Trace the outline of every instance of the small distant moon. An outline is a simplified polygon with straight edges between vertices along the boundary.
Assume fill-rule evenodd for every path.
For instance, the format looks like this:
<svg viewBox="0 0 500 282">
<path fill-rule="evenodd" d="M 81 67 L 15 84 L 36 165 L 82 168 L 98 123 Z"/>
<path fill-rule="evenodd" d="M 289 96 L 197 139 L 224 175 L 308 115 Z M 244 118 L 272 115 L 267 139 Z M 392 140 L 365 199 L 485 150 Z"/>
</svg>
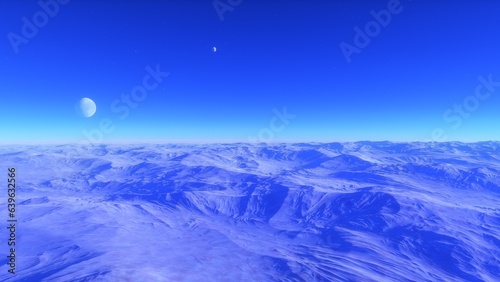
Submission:
<svg viewBox="0 0 500 282">
<path fill-rule="evenodd" d="M 213 47 L 213 52 L 215 53 L 217 51 L 216 47 Z"/>
<path fill-rule="evenodd" d="M 92 117 L 96 112 L 96 105 L 94 101 L 92 99 L 88 98 L 83 98 L 79 101 L 79 105 L 81 113 L 84 117 Z"/>
</svg>

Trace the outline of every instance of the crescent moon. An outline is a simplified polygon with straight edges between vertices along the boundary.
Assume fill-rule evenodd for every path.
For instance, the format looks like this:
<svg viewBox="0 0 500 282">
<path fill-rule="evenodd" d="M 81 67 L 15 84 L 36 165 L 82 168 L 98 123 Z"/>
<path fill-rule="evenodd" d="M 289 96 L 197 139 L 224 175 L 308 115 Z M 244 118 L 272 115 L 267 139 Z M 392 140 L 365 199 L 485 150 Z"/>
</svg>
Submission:
<svg viewBox="0 0 500 282">
<path fill-rule="evenodd" d="M 94 101 L 92 99 L 88 98 L 82 98 L 79 103 L 81 114 L 85 117 L 92 117 L 96 112 L 96 105 Z"/>
<path fill-rule="evenodd" d="M 213 52 L 216 52 L 217 51 L 216 47 L 213 47 Z"/>
</svg>

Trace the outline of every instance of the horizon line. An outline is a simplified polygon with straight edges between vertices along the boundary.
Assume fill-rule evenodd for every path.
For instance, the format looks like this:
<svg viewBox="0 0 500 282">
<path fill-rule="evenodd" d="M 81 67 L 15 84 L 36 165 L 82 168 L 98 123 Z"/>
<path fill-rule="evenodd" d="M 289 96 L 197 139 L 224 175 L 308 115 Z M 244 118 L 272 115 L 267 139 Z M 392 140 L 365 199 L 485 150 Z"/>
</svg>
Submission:
<svg viewBox="0 0 500 282">
<path fill-rule="evenodd" d="M 267 144 L 287 144 L 310 143 L 320 144 L 343 143 L 360 143 L 364 142 L 405 144 L 412 143 L 437 143 L 441 144 L 452 143 L 463 143 L 467 144 L 495 142 L 500 142 L 500 140 L 476 140 L 472 141 L 456 140 L 441 141 L 427 140 L 356 140 L 327 140 L 287 139 L 278 139 L 274 140 L 253 142 L 248 140 L 232 139 L 137 139 L 125 140 L 111 140 L 96 142 L 92 142 L 88 140 L 76 140 L 28 141 L 0 141 L 0 146 L 15 145 L 99 145 L 128 144 L 250 144 L 254 145 Z"/>
</svg>

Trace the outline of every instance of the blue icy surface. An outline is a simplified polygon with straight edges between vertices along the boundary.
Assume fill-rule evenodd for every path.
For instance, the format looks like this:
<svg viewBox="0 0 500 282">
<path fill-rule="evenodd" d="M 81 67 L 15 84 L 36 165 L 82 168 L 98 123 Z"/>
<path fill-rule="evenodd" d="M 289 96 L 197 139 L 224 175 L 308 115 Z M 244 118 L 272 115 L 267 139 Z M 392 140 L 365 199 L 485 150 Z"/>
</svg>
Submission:
<svg viewBox="0 0 500 282">
<path fill-rule="evenodd" d="M 114 144 L 82 147 L 78 145 L 0 146 L 0 161 L 7 177 L 7 167 L 13 166 L 17 168 L 18 263 L 16 276 L 8 274 L 5 255 L 0 260 L 0 281 L 500 281 L 500 142 L 466 143 L 417 143 L 357 142 L 352 143 L 244 144 Z M 6 219 L 6 193 L 1 193 L 0 206 Z M 7 232 L 1 231 L 3 251 L 7 251 Z"/>
</svg>

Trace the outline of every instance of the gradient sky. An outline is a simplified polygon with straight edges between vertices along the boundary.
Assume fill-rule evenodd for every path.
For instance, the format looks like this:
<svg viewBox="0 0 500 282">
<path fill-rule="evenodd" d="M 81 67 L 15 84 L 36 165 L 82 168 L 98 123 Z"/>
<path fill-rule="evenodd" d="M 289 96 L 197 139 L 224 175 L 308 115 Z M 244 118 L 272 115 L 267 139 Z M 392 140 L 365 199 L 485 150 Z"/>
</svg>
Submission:
<svg viewBox="0 0 500 282">
<path fill-rule="evenodd" d="M 0 73 L 0 142 L 35 141 L 71 141 L 86 140 L 84 130 L 95 133 L 103 121 L 111 122 L 112 132 L 102 134 L 102 140 L 146 140 L 157 139 L 196 140 L 246 140 L 260 136 L 269 142 L 271 131 L 275 140 L 325 140 L 340 141 L 373 140 L 413 141 L 429 139 L 469 141 L 484 140 L 500 140 L 500 85 L 480 88 L 482 100 L 475 96 L 479 76 L 500 82 L 500 20 L 500 1 L 400 1 L 398 6 L 396 1 L 257 1 L 243 0 L 220 18 L 211 0 L 197 1 L 91 1 L 73 0 L 66 4 L 58 4 L 58 8 L 30 39 L 23 36 L 23 20 L 43 22 L 43 8 L 35 1 L 8 0 L 0 4 L 2 11 Z M 390 23 L 374 32 L 370 42 L 352 54 L 349 63 L 340 46 L 342 42 L 355 47 L 355 26 L 363 30 L 374 18 L 371 12 L 386 10 L 393 6 Z M 142 85 L 148 66 L 154 69 L 157 65 L 170 75 L 148 92 L 147 97 L 126 115 L 121 97 Z M 73 105 L 83 97 L 89 97 L 97 103 L 97 112 L 91 119 L 79 116 Z M 284 108 L 296 117 L 283 127 L 273 110 Z M 12 45 L 14 33 L 18 41 Z"/>
</svg>

